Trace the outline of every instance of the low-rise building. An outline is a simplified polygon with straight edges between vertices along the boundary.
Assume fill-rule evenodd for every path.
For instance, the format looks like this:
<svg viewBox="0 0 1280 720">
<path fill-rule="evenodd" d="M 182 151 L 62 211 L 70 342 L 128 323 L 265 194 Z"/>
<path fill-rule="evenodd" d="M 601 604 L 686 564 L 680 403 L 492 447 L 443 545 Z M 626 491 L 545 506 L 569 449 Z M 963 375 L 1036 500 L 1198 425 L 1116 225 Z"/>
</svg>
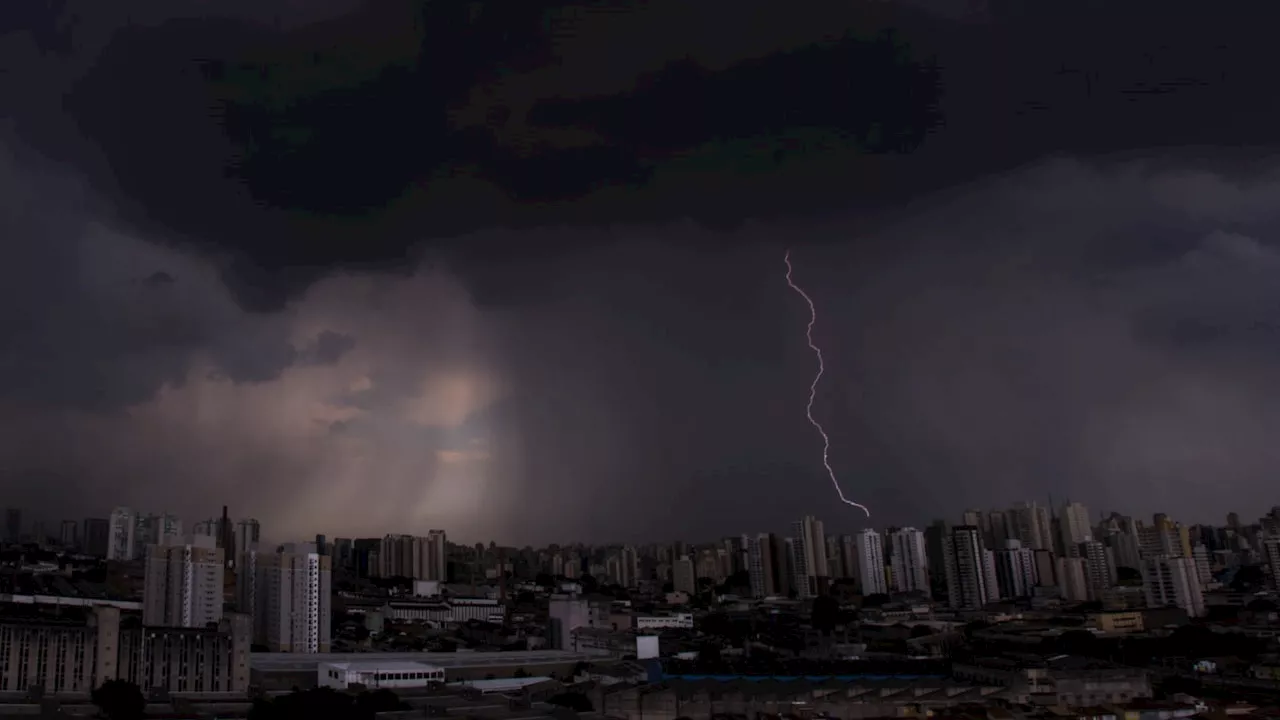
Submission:
<svg viewBox="0 0 1280 720">
<path fill-rule="evenodd" d="M 1111 634 L 1124 634 L 1141 633 L 1145 630 L 1144 615 L 1140 612 L 1103 612 L 1087 614 L 1087 620 L 1090 626 L 1102 633 Z"/>
<path fill-rule="evenodd" d="M 694 618 L 692 613 L 675 613 L 668 615 L 634 616 L 634 627 L 638 630 L 679 629 L 694 629 Z"/>
<path fill-rule="evenodd" d="M 1107 704 L 1122 704 L 1133 700 L 1153 697 L 1149 675 L 1144 670 L 1073 656 L 1059 656 L 1048 658 L 1031 655 L 1009 655 L 1007 656 L 978 658 L 952 664 L 952 673 L 955 678 L 976 682 L 997 684 L 1005 688 L 1007 697 L 1011 702 L 1072 706 Z"/>
<path fill-rule="evenodd" d="M 386 660 L 374 659 L 337 662 L 321 662 L 317 664 L 317 686 L 344 690 L 354 685 L 362 685 L 370 689 L 388 689 L 425 688 L 446 682 L 444 668 L 426 663 L 400 660 Z"/>
</svg>

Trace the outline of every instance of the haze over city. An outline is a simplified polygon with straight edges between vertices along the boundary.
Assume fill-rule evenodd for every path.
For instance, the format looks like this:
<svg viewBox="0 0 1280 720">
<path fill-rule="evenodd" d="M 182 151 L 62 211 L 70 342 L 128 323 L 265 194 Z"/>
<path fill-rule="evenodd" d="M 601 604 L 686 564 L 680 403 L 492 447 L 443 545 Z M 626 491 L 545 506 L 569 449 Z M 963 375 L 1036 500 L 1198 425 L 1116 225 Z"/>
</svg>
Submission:
<svg viewBox="0 0 1280 720">
<path fill-rule="evenodd" d="M 848 533 L 867 520 L 834 496 L 803 408 L 815 362 L 803 339 L 808 311 L 782 280 L 784 250 L 816 303 L 827 369 L 814 410 L 832 437 L 831 462 L 849 496 L 873 508 L 875 526 L 924 523 L 962 508 L 1054 499 L 1141 515 L 1157 508 L 1189 522 L 1218 521 L 1228 511 L 1273 505 L 1279 417 L 1276 327 L 1280 185 L 1270 145 L 1280 112 L 1274 97 L 1249 91 L 1260 75 L 1258 24 L 1237 5 L 1206 15 L 1165 5 L 1160 24 L 1105 3 L 1049 4 L 1032 16 L 998 4 L 854 3 L 783 13 L 764 3 L 731 3 L 735 18 L 769 17 L 750 32 L 702 33 L 730 11 L 727 3 L 655 3 L 620 14 L 531 3 L 526 15 L 448 13 L 413 21 L 414 3 L 328 3 L 112 4 L 25 5 L 0 43 L 8 117 L 0 128 L 0 231 L 3 235 L 0 475 L 6 503 L 44 520 L 103 516 L 120 504 L 202 521 L 229 503 L 238 516 L 260 518 L 273 538 L 376 535 L 447 527 L 451 537 L 518 544 L 698 537 L 780 528 L 809 513 Z M 844 26 L 860 39 L 894 26 L 897 40 L 858 44 L 830 33 Z M 544 10 L 560 24 L 549 41 L 538 28 Z"/>
</svg>

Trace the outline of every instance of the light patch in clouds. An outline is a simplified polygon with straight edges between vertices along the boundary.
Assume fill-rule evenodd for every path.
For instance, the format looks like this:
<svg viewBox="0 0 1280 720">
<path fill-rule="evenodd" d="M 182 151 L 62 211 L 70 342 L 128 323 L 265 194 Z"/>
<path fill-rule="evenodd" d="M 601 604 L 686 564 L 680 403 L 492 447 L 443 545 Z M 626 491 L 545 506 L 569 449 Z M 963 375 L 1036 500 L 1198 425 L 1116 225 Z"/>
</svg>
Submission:
<svg viewBox="0 0 1280 720">
<path fill-rule="evenodd" d="M 450 373 L 442 375 L 430 375 L 423 380 L 419 394 L 407 402 L 405 418 L 410 422 L 429 427 L 458 427 L 476 413 L 489 407 L 501 397 L 496 382 L 493 378 L 477 374 Z"/>
</svg>

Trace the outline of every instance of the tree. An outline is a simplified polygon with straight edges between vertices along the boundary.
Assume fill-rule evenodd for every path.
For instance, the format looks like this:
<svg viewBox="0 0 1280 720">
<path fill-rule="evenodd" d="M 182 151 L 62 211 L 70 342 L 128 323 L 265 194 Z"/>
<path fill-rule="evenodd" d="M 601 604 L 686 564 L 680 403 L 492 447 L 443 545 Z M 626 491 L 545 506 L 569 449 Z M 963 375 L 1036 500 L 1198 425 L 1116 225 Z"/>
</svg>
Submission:
<svg viewBox="0 0 1280 720">
<path fill-rule="evenodd" d="M 929 627 L 928 625 L 918 624 L 910 628 L 910 638 L 916 638 L 927 637 L 934 634 L 934 630 Z"/>
<path fill-rule="evenodd" d="M 878 608 L 888 603 L 890 599 L 889 595 L 881 593 L 874 593 L 864 597 L 861 604 L 863 608 Z"/>
<path fill-rule="evenodd" d="M 529 677 L 529 673 L 525 669 L 521 667 L 516 669 L 513 673 L 513 678 L 525 678 Z"/>
<path fill-rule="evenodd" d="M 839 602 L 833 597 L 829 595 L 823 595 L 814 599 L 811 614 L 811 624 L 815 630 L 829 636 L 834 630 L 839 620 L 840 612 Z"/>
<path fill-rule="evenodd" d="M 698 659 L 699 663 L 710 666 L 718 664 L 721 658 L 721 648 L 717 643 L 708 642 L 702 644 L 698 652 Z"/>
<path fill-rule="evenodd" d="M 584 574 L 577 580 L 582 587 L 584 593 L 595 593 L 598 588 L 598 582 L 592 575 Z"/>
<path fill-rule="evenodd" d="M 592 712 L 594 709 L 590 699 L 581 693 L 573 692 L 564 692 L 551 697 L 547 701 L 548 703 L 567 708 L 579 713 Z"/>
<path fill-rule="evenodd" d="M 535 577 L 535 582 L 539 587 L 548 588 L 554 587 L 555 583 L 554 577 L 547 573 L 543 572 L 544 573 L 538 573 Z"/>
<path fill-rule="evenodd" d="M 357 697 L 325 686 L 305 691 L 297 691 L 271 700 L 259 699 L 254 701 L 249 713 L 249 720 L 373 720 L 379 713 L 408 709 L 407 705 L 392 690 L 384 689 L 360 693 Z"/>
<path fill-rule="evenodd" d="M 1097 637 L 1091 632 L 1087 630 L 1068 630 L 1057 637 L 1055 647 L 1065 654 L 1088 656 L 1097 654 L 1099 643 Z"/>
<path fill-rule="evenodd" d="M 379 689 L 371 692 L 363 692 L 356 697 L 354 705 L 354 717 L 362 717 L 373 718 L 379 713 L 409 709 L 408 704 L 404 702 L 392 691 L 388 689 Z"/>
<path fill-rule="evenodd" d="M 99 708 L 100 713 L 111 720 L 140 720 L 145 716 L 146 700 L 139 686 L 124 680 L 112 679 L 105 682 L 91 693 L 91 702 Z"/>
</svg>

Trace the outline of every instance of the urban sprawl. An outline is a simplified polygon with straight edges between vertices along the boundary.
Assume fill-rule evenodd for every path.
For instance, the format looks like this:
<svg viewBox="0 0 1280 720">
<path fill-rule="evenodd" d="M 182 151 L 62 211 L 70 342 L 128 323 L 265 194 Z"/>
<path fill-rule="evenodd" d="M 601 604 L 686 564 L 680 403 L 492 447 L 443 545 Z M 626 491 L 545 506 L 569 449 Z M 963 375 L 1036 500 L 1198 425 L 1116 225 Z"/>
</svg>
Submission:
<svg viewBox="0 0 1280 720">
<path fill-rule="evenodd" d="M 185 528 L 180 518 L 119 507 L 105 517 L 50 524 L 24 521 L 22 508 L 5 511 L 0 559 L 0 715 L 114 718 L 462 717 L 507 720 L 568 717 L 667 720 L 918 717 L 1143 720 L 1280 717 L 1280 506 L 1249 520 L 1231 512 L 1222 525 L 1190 525 L 1161 513 L 1143 520 L 1115 513 L 1094 515 L 1083 505 L 1022 503 L 1004 510 L 970 510 L 921 528 L 897 527 L 828 535 L 820 518 L 804 516 L 785 533 L 747 534 L 699 544 L 679 541 L 636 546 L 571 544 L 537 549 L 450 543 L 444 530 L 358 539 L 317 537 L 268 547 L 255 520 L 220 515 Z"/>
</svg>

